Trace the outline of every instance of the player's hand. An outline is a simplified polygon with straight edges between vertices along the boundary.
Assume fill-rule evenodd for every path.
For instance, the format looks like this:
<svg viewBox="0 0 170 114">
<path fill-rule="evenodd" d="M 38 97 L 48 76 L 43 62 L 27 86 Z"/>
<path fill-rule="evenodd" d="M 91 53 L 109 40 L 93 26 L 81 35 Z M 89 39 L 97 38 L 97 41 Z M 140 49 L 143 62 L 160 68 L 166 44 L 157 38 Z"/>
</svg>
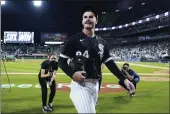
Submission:
<svg viewBox="0 0 170 114">
<path fill-rule="evenodd" d="M 129 94 L 130 96 L 134 94 L 135 92 L 135 88 L 133 84 L 127 79 L 126 80 L 125 78 L 124 83 L 129 90 Z"/>
<path fill-rule="evenodd" d="M 74 73 L 72 77 L 73 80 L 77 82 L 83 82 L 85 78 L 83 75 L 83 74 L 87 73 L 84 71 L 78 71 Z"/>
</svg>

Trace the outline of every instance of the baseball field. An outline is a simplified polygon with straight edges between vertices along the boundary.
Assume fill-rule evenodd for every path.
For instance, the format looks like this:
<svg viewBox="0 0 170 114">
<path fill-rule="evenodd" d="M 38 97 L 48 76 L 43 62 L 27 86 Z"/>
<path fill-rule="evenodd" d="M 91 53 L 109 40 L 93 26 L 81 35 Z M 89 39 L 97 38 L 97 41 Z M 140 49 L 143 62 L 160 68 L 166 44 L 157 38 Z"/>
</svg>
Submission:
<svg viewBox="0 0 170 114">
<path fill-rule="evenodd" d="M 137 86 L 136 96 L 129 98 L 126 91 L 118 85 L 118 79 L 110 73 L 110 72 L 105 66 L 103 73 L 103 81 L 101 90 L 99 96 L 98 104 L 96 108 L 97 113 L 169 113 L 169 70 L 169 65 L 166 63 L 130 62 L 130 67 L 139 74 L 141 79 Z M 18 62 L 6 62 L 5 64 L 8 75 L 10 80 L 11 88 L 11 92 L 9 87 L 7 75 L 6 75 L 3 62 L 1 64 L 1 113 L 42 113 L 41 106 L 41 93 L 39 84 L 37 76 L 40 68 L 40 63 L 44 60 L 25 60 Z M 67 76 L 59 69 L 57 72 L 56 83 L 57 81 L 56 94 L 53 103 L 54 111 L 49 113 L 77 113 L 69 97 L 69 84 L 71 79 Z M 123 62 L 117 62 L 119 68 L 122 66 Z M 48 94 L 51 92 L 48 88 Z"/>
</svg>

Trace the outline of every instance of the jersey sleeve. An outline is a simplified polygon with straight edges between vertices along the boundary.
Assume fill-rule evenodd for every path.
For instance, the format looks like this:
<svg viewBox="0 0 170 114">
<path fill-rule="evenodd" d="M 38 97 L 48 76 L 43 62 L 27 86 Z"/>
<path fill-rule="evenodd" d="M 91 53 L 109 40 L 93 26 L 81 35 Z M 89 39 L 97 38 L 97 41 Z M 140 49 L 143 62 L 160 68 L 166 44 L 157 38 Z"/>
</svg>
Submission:
<svg viewBox="0 0 170 114">
<path fill-rule="evenodd" d="M 67 42 L 66 41 L 62 51 L 60 55 L 60 57 L 66 58 L 70 58 L 74 57 L 75 53 L 75 49 L 76 43 L 73 37 L 71 37 Z"/>
<path fill-rule="evenodd" d="M 112 58 L 110 54 L 108 46 L 105 44 L 104 49 L 104 54 L 102 59 L 102 63 L 104 63 L 104 64 L 109 61 L 113 59 Z"/>
</svg>

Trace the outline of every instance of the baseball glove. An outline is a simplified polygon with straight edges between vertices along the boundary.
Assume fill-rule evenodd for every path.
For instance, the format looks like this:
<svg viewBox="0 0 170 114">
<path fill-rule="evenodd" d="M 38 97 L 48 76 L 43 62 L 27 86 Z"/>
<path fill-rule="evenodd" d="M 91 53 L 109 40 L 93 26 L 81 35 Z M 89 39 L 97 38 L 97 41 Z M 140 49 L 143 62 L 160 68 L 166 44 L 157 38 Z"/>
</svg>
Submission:
<svg viewBox="0 0 170 114">
<path fill-rule="evenodd" d="M 85 71 L 86 65 L 87 61 L 86 63 L 87 59 L 87 58 L 83 56 L 79 55 L 74 57 L 73 58 L 70 62 L 69 65 L 75 72 L 78 71 Z"/>
</svg>

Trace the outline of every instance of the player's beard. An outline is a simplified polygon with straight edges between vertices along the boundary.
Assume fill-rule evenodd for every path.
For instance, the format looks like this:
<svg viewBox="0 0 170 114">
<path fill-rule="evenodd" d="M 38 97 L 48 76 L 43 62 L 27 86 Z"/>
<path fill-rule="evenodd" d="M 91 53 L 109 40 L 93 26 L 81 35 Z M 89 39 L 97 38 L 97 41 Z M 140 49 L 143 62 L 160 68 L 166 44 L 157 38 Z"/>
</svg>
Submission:
<svg viewBox="0 0 170 114">
<path fill-rule="evenodd" d="M 89 24 L 84 24 L 84 29 L 91 30 L 95 28 L 93 27 L 95 27 L 93 23 Z"/>
</svg>

